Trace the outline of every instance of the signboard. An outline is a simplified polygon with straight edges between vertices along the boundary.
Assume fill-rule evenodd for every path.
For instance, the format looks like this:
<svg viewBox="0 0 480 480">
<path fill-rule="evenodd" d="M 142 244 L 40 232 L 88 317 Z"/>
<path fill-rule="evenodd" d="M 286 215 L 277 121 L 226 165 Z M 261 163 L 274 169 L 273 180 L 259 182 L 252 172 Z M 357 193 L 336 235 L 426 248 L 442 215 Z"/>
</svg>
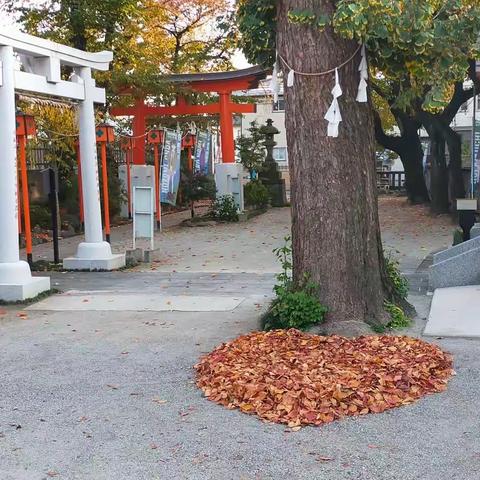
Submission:
<svg viewBox="0 0 480 480">
<path fill-rule="evenodd" d="M 211 173 L 210 162 L 211 140 L 213 139 L 210 132 L 201 131 L 197 133 L 197 138 L 195 151 L 194 164 L 195 172 L 201 173 L 207 175 Z"/>
<path fill-rule="evenodd" d="M 180 172 L 181 166 L 180 162 L 181 150 L 181 133 L 171 130 L 166 130 L 165 133 L 162 158 L 161 181 L 161 202 L 176 205 L 177 196 L 180 179 Z"/>
<path fill-rule="evenodd" d="M 473 154 L 471 172 L 471 182 L 472 194 L 475 195 L 478 189 L 478 186 L 480 175 L 480 121 L 475 120 L 474 124 L 473 147 Z"/>
<path fill-rule="evenodd" d="M 150 239 L 151 247 L 152 251 L 154 248 L 154 228 L 153 187 L 142 187 L 134 186 L 133 191 L 133 248 L 136 249 L 136 239 L 141 238 L 146 238 Z"/>
</svg>

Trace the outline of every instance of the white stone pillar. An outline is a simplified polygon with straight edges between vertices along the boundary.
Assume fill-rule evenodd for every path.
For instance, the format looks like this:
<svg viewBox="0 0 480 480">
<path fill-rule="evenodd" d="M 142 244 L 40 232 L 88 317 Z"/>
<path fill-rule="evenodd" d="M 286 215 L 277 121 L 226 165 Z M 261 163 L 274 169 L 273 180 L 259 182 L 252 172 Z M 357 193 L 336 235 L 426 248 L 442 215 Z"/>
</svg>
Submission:
<svg viewBox="0 0 480 480">
<path fill-rule="evenodd" d="M 0 299 L 8 301 L 22 300 L 33 297 L 50 288 L 50 279 L 43 277 L 32 278 L 28 263 L 19 259 L 18 229 L 17 167 L 16 148 L 15 82 L 14 77 L 15 60 L 12 46 L 0 46 Z"/>
<path fill-rule="evenodd" d="M 75 270 L 111 270 L 119 268 L 125 265 L 125 255 L 112 255 L 110 244 L 103 240 L 102 223 L 99 186 L 94 105 L 91 94 L 95 84 L 90 67 L 81 67 L 76 70 L 76 81 L 84 85 L 85 93 L 85 100 L 81 101 L 78 108 L 79 141 L 81 162 L 82 188 L 84 209 L 85 241 L 78 244 L 76 256 L 64 259 L 64 268 Z"/>
</svg>

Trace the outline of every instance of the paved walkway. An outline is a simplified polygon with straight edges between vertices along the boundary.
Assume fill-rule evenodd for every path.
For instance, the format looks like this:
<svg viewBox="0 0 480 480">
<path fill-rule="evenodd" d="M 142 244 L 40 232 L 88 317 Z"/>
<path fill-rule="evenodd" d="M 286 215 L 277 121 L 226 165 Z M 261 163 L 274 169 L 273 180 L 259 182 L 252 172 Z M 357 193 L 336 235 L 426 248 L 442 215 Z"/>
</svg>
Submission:
<svg viewBox="0 0 480 480">
<path fill-rule="evenodd" d="M 445 393 L 425 398 L 414 405 L 292 433 L 285 432 L 285 426 L 264 424 L 254 417 L 231 411 L 205 400 L 195 386 L 193 366 L 201 355 L 219 344 L 259 327 L 259 314 L 268 302 L 277 266 L 271 251 L 289 230 L 288 210 L 274 210 L 245 224 L 190 229 L 171 226 L 160 236 L 165 258 L 147 271 L 92 273 L 53 273 L 52 284 L 63 291 L 61 311 L 54 311 L 50 300 L 35 309 L 8 307 L 0 311 L 0 480 L 168 480 L 265 480 L 296 479 L 347 480 L 474 480 L 480 477 L 480 421 L 477 411 L 480 384 L 478 342 L 460 339 L 434 340 L 454 354 L 456 374 Z M 443 218 L 437 219 L 426 229 L 418 228 L 412 239 L 407 238 L 407 225 L 397 225 L 393 218 L 408 219 L 401 202 L 389 199 L 381 205 L 384 238 L 399 249 L 403 268 L 415 269 L 427 253 L 450 239 L 450 224 Z M 182 309 L 178 299 L 187 296 L 202 297 L 210 311 L 169 311 L 169 307 Z M 421 335 L 430 298 L 411 295 L 420 315 L 410 334 Z M 118 311 L 115 299 L 132 298 L 125 311 Z M 138 302 L 146 297 L 158 300 L 156 310 Z M 122 227 L 113 236 L 119 246 L 129 227 Z M 75 239 L 62 241 L 62 252 L 75 248 Z"/>
<path fill-rule="evenodd" d="M 200 227 L 190 228 L 179 224 L 190 216 L 188 211 L 165 216 L 163 222 L 164 230 L 155 236 L 155 246 L 160 249 L 158 260 L 153 266 L 153 270 L 167 272 L 248 272 L 252 273 L 277 272 L 280 267 L 271 250 L 284 244 L 284 237 L 290 234 L 290 212 L 288 208 L 272 209 L 265 214 L 243 223 L 223 224 L 212 227 Z M 405 273 L 413 273 L 429 253 L 446 247 L 451 244 L 454 226 L 449 216 L 431 217 L 426 206 L 409 206 L 404 197 L 381 197 L 379 207 L 382 230 L 382 236 L 386 251 L 391 251 L 400 261 L 402 269 Z M 112 229 L 112 249 L 116 252 L 123 252 L 132 246 L 131 233 L 131 225 L 127 224 Z M 75 254 L 77 244 L 82 240 L 82 236 L 77 236 L 60 241 L 60 252 L 61 258 Z M 42 244 L 34 248 L 34 259 L 52 259 L 52 244 Z M 151 267 L 139 267 L 138 270 L 151 270 Z"/>
</svg>

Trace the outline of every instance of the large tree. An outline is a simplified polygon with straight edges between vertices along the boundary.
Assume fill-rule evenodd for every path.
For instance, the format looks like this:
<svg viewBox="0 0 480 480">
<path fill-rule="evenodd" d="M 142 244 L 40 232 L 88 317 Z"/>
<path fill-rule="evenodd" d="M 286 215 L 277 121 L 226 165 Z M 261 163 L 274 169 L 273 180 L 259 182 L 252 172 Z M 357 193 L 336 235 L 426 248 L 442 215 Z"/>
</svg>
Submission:
<svg viewBox="0 0 480 480">
<path fill-rule="evenodd" d="M 353 57 L 339 72 L 343 93 L 339 100 L 343 118 L 338 138 L 328 137 L 324 116 L 332 100 L 333 73 L 320 76 L 308 76 L 296 75 L 293 88 L 285 86 L 286 112 L 286 127 L 292 185 L 292 227 L 294 278 L 298 284 L 307 276 L 319 285 L 319 297 L 329 308 L 328 321 L 335 330 L 341 330 L 347 321 L 351 332 L 364 323 L 385 324 L 384 299 L 392 297 L 385 271 L 377 209 L 375 159 L 375 143 L 371 105 L 355 102 L 359 80 L 358 67 L 360 59 L 357 42 L 340 37 L 329 27 L 321 31 L 317 26 L 292 19 L 294 12 L 308 12 L 316 18 L 334 14 L 336 2 L 329 0 L 281 0 L 272 11 L 272 3 L 264 2 L 265 11 L 276 21 L 276 42 L 279 54 L 285 60 L 282 64 L 285 80 L 289 73 L 286 63 L 297 71 L 310 73 L 327 71 Z M 248 4 L 243 4 L 240 13 L 241 19 L 248 15 Z M 243 34 L 248 35 L 248 22 Z"/>
<path fill-rule="evenodd" d="M 383 300 L 392 296 L 385 270 L 378 221 L 375 181 L 373 118 L 370 104 L 364 105 L 355 102 L 359 55 L 354 56 L 359 41 L 366 44 L 371 65 L 381 75 L 398 84 L 398 91 L 392 105 L 396 109 L 408 112 L 420 97 L 424 108 L 434 107 L 440 95 L 443 99 L 449 85 L 464 78 L 473 45 L 468 45 L 469 50 L 459 48 L 458 36 L 460 31 L 469 42 L 478 32 L 478 4 L 469 0 L 318 0 L 242 0 L 238 9 L 243 48 L 250 59 L 272 65 L 277 48 L 286 80 L 290 69 L 286 64 L 301 72 L 312 73 L 324 71 L 347 62 L 341 69 L 340 74 L 343 93 L 339 100 L 343 118 L 338 139 L 327 137 L 324 115 L 332 99 L 333 75 L 316 76 L 296 75 L 293 88 L 286 87 L 286 123 L 292 182 L 294 277 L 300 283 L 306 274 L 320 285 L 320 297 L 330 309 L 329 319 L 332 323 L 349 320 L 378 323 L 383 321 Z M 353 56 L 355 61 L 346 61 Z"/>
<path fill-rule="evenodd" d="M 339 2 L 340 7 L 336 17 L 336 27 L 339 32 L 366 42 L 372 67 L 378 75 L 373 76 L 373 86 L 388 103 L 396 119 L 400 132 L 400 137 L 383 136 L 377 121 L 378 140 L 383 144 L 388 143 L 395 148 L 402 158 L 410 188 L 414 185 L 420 189 L 415 194 L 421 198 L 425 191 L 422 185 L 422 157 L 417 130 L 422 123 L 429 134 L 431 142 L 432 177 L 431 193 L 433 210 L 437 212 L 449 211 L 449 186 L 451 199 L 465 196 L 461 167 L 461 138 L 449 125 L 463 102 L 472 96 L 471 89 L 463 90 L 463 82 L 471 72 L 468 61 L 477 55 L 477 39 L 480 32 L 480 4 L 470 0 L 420 0 L 416 1 L 404 0 L 373 2 L 369 0 L 358 0 L 354 2 Z M 449 153 L 449 161 L 447 164 L 446 147 Z"/>
<path fill-rule="evenodd" d="M 384 267 L 377 209 L 375 161 L 375 143 L 371 105 L 355 102 L 359 79 L 357 58 L 339 71 L 343 93 L 340 102 L 343 120 L 338 138 L 327 137 L 324 116 L 332 100 L 333 74 L 314 77 L 297 76 L 294 86 L 286 89 L 286 126 L 292 184 L 293 243 L 295 274 L 298 283 L 306 273 L 319 284 L 321 299 L 330 309 L 329 322 L 349 321 L 379 323 L 384 322 Z M 303 72 L 320 72 L 329 70 L 353 56 L 358 47 L 356 42 L 339 37 L 329 27 L 323 31 L 290 21 L 288 14 L 291 9 L 307 9 L 317 15 L 334 14 L 335 2 L 328 0 L 283 0 L 278 5 L 277 44 L 283 58 L 296 70 Z M 284 79 L 290 70 L 283 63 Z"/>
</svg>

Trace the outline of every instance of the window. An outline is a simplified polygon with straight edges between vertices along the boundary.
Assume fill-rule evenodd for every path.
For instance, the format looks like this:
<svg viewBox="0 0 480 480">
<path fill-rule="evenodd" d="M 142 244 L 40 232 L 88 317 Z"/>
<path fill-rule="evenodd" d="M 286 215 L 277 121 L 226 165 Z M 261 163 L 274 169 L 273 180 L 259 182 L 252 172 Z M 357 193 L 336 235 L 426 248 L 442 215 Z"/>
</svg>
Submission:
<svg viewBox="0 0 480 480">
<path fill-rule="evenodd" d="M 288 159 L 287 152 L 287 148 L 285 147 L 274 147 L 273 150 L 273 156 L 274 160 L 278 163 L 286 163 Z"/>
<path fill-rule="evenodd" d="M 285 109 L 285 101 L 283 96 L 279 96 L 278 101 L 273 103 L 273 111 L 276 112 L 283 112 Z"/>
</svg>

